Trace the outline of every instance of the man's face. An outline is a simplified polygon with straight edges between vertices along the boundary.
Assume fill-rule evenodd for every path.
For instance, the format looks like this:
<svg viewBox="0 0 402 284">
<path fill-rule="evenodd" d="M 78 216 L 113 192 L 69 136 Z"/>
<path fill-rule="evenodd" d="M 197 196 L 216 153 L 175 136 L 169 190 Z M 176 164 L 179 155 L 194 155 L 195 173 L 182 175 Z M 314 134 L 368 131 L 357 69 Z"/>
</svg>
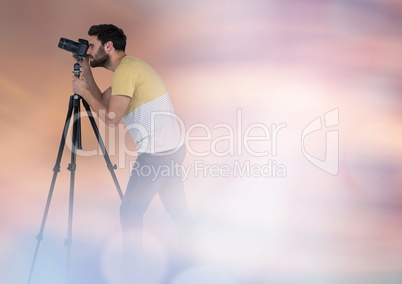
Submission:
<svg viewBox="0 0 402 284">
<path fill-rule="evenodd" d="M 105 67 L 109 61 L 109 56 L 105 51 L 104 47 L 100 41 L 98 40 L 96 36 L 92 36 L 89 42 L 89 47 L 87 53 L 89 57 L 89 61 L 90 65 L 92 68 L 99 67 Z"/>
</svg>

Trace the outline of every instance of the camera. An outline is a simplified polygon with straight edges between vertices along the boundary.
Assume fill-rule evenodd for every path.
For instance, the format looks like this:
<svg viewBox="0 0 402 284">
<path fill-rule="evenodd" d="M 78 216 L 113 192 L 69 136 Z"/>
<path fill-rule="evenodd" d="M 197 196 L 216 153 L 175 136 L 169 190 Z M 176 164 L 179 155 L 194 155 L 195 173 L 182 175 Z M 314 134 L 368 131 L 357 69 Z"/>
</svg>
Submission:
<svg viewBox="0 0 402 284">
<path fill-rule="evenodd" d="M 83 39 L 78 39 L 78 42 L 64 38 L 60 38 L 60 40 L 58 44 L 58 47 L 67 51 L 69 51 L 73 53 L 76 60 L 80 61 L 84 59 L 86 55 L 89 45 L 88 41 Z"/>
</svg>

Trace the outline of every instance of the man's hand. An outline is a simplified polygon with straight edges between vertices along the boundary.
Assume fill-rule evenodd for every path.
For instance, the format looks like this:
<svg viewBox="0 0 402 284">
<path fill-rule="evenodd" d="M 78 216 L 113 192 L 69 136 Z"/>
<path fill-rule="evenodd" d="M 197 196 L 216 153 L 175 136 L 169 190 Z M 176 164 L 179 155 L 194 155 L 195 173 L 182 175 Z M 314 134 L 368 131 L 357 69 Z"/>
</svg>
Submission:
<svg viewBox="0 0 402 284">
<path fill-rule="evenodd" d="M 81 72 L 88 76 L 89 75 L 91 74 L 92 76 L 91 68 L 89 62 L 89 55 L 86 55 L 84 59 L 82 60 L 77 61 L 81 67 Z M 75 59 L 75 54 L 73 54 L 73 58 Z"/>
<path fill-rule="evenodd" d="M 73 74 L 72 81 L 72 89 L 75 95 L 76 94 L 77 94 L 81 96 L 85 99 L 88 90 L 87 85 L 84 74 L 81 74 L 79 78 L 74 75 Z"/>
<path fill-rule="evenodd" d="M 81 69 L 81 70 L 84 74 L 85 75 L 89 76 L 87 75 L 91 74 L 91 70 L 89 62 L 89 55 L 88 55 L 82 60 L 78 61 L 79 65 L 80 63 Z"/>
</svg>

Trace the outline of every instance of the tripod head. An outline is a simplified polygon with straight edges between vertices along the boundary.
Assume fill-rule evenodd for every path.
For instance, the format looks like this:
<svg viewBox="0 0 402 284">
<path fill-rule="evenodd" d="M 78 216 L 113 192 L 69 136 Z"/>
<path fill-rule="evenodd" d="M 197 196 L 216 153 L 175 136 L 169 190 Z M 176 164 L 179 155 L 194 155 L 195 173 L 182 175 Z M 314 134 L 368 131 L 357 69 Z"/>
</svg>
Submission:
<svg viewBox="0 0 402 284">
<path fill-rule="evenodd" d="M 79 63 L 78 64 L 78 60 L 74 65 L 74 72 L 73 70 L 74 75 L 78 78 L 80 77 L 80 72 L 81 74 L 80 67 L 81 67 Z"/>
<path fill-rule="evenodd" d="M 73 94 L 70 98 L 70 104 L 71 104 L 74 111 L 74 119 L 75 117 L 73 124 L 75 127 L 73 127 L 73 145 L 74 145 L 76 149 L 82 149 L 81 128 L 80 106 L 80 100 L 84 100 L 81 96 L 77 94 Z M 79 59 L 77 59 L 77 61 L 74 65 L 74 72 L 73 70 L 74 75 L 78 78 L 80 77 L 81 70 L 80 69 L 81 67 L 79 63 L 78 64 Z"/>
</svg>

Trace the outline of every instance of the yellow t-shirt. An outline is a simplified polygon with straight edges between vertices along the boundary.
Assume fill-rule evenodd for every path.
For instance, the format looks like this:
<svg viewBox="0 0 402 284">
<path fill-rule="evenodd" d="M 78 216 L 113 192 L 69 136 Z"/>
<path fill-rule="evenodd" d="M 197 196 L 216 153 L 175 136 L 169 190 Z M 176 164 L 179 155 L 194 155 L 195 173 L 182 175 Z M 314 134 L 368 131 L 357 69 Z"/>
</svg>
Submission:
<svg viewBox="0 0 402 284">
<path fill-rule="evenodd" d="M 124 95 L 132 98 L 125 112 L 125 115 L 133 111 L 137 108 L 167 93 L 165 86 L 159 75 L 156 72 L 149 64 L 137 58 L 129 56 L 125 56 L 122 60 L 120 64 L 116 69 L 112 81 L 112 95 Z"/>
<path fill-rule="evenodd" d="M 129 96 L 131 99 L 125 111 L 123 119 L 127 128 L 137 145 L 138 153 L 157 153 L 164 152 L 178 148 L 183 144 L 184 140 L 181 135 L 181 131 L 179 123 L 180 119 L 174 112 L 169 95 L 162 80 L 156 71 L 147 63 L 135 57 L 127 56 L 122 59 L 120 64 L 115 70 L 112 81 L 112 95 L 122 95 Z"/>
</svg>

